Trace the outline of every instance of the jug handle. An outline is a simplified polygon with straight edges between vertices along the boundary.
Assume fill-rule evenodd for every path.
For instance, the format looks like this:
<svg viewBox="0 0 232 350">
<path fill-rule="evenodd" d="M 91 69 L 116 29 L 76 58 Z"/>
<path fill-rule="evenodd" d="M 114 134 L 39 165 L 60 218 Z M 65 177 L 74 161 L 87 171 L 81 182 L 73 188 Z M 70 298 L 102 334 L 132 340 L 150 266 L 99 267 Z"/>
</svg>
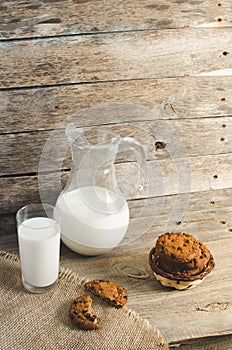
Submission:
<svg viewBox="0 0 232 350">
<path fill-rule="evenodd" d="M 136 164 L 138 168 L 138 175 L 136 187 L 137 190 L 142 191 L 144 187 L 146 175 L 146 157 L 145 152 L 143 147 L 138 141 L 131 137 L 124 137 L 126 138 L 121 138 L 118 149 L 118 153 L 122 153 L 130 151 L 134 154 L 136 160 Z"/>
</svg>

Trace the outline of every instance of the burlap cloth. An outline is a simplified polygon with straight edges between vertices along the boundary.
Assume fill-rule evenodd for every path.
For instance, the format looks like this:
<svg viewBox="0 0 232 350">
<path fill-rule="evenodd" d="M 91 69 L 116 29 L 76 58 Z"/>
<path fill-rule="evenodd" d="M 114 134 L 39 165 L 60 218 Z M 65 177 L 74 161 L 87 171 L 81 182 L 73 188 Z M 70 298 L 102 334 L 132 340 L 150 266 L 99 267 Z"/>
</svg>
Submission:
<svg viewBox="0 0 232 350">
<path fill-rule="evenodd" d="M 55 350 L 67 350 L 72 349 L 83 350 L 88 349 L 110 350 L 108 349 L 123 350 L 137 349 L 140 350 L 161 350 L 168 349 L 168 346 L 163 342 L 163 338 L 159 331 L 151 327 L 147 321 L 143 320 L 136 314 L 125 307 L 122 309 L 116 309 L 97 298 L 93 297 L 93 309 L 98 318 L 101 325 L 101 329 L 94 331 L 86 331 L 80 330 L 70 324 L 68 313 L 69 306 L 72 299 L 84 293 L 83 284 L 85 280 L 70 270 L 61 267 L 60 272 L 58 285 L 51 291 L 41 294 L 33 294 L 26 292 L 21 283 L 20 263 L 17 256 L 0 251 L 0 350 L 45 350 L 50 349 Z"/>
</svg>

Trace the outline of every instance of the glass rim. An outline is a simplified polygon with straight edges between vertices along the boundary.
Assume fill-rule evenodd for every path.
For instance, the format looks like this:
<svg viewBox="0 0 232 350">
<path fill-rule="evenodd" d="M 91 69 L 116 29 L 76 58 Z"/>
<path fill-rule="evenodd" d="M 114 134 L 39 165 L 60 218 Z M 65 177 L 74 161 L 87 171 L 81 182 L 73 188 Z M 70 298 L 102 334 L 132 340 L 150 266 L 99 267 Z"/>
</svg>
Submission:
<svg viewBox="0 0 232 350">
<path fill-rule="evenodd" d="M 16 220 L 18 225 L 22 225 L 26 227 L 31 228 L 31 227 L 27 225 L 26 226 L 24 222 L 29 219 L 34 219 L 32 218 L 38 217 L 43 218 L 43 217 L 48 219 L 54 223 L 52 226 L 60 225 L 61 215 L 60 213 L 53 205 L 45 203 L 30 203 L 20 208 L 16 213 Z M 32 208 L 31 212 L 33 215 L 33 210 L 36 214 L 36 207 L 38 212 L 39 208 L 43 210 L 45 215 L 35 215 L 26 219 L 22 221 L 20 218 L 21 213 L 30 207 Z M 53 217 L 52 218 L 48 216 L 46 209 L 46 207 L 52 209 L 53 213 Z M 35 227 L 36 228 L 32 228 L 36 230 L 48 228 L 52 225 L 45 224 L 47 225 L 45 225 L 39 228 Z M 55 212 L 59 215 L 54 218 L 54 217 L 54 212 Z M 34 211 L 33 209 L 34 207 Z"/>
</svg>

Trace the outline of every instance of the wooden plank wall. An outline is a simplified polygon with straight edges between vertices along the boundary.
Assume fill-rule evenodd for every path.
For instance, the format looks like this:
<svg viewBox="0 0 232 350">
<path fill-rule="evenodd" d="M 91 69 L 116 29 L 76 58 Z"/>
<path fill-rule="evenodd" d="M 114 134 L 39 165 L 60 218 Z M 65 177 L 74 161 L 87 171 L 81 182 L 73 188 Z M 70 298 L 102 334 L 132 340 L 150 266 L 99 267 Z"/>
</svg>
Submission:
<svg viewBox="0 0 232 350">
<path fill-rule="evenodd" d="M 159 215 L 157 225 L 166 221 L 172 208 L 172 202 L 178 192 L 190 192 L 186 215 L 182 219 L 183 207 L 173 219 L 188 229 L 205 228 L 211 219 L 210 236 L 205 233 L 204 240 L 212 239 L 213 235 L 223 237 L 231 235 L 232 221 L 230 217 L 232 189 L 231 171 L 232 167 L 231 125 L 232 105 L 232 8 L 229 0 L 216 1 L 212 0 L 165 0 L 154 1 L 125 0 L 93 1 L 89 0 L 23 1 L 12 0 L 0 2 L 0 146 L 1 158 L 0 181 L 0 203 L 1 207 L 0 232 L 4 235 L 15 232 L 14 214 L 21 206 L 39 199 L 37 171 L 42 150 L 55 127 L 61 130 L 55 135 L 64 143 L 63 129 L 69 117 L 76 113 L 75 121 L 78 126 L 102 125 L 111 128 L 122 135 L 135 137 L 144 145 L 148 161 L 150 203 L 163 195 L 167 204 Z M 58 194 L 54 181 L 55 175 L 51 169 L 43 177 L 44 193 L 53 201 Z M 119 178 L 127 174 L 133 179 L 134 170 L 130 163 L 120 160 L 117 165 Z M 183 157 L 191 169 L 191 188 L 182 186 Z M 60 170 L 63 184 L 67 181 L 71 160 L 67 157 Z M 139 208 L 144 197 L 143 193 L 131 202 L 131 208 Z M 161 169 L 164 186 L 160 193 L 160 184 L 155 177 L 157 168 Z M 145 216 L 154 215 L 147 205 Z M 98 105 L 98 114 L 94 109 Z"/>
</svg>

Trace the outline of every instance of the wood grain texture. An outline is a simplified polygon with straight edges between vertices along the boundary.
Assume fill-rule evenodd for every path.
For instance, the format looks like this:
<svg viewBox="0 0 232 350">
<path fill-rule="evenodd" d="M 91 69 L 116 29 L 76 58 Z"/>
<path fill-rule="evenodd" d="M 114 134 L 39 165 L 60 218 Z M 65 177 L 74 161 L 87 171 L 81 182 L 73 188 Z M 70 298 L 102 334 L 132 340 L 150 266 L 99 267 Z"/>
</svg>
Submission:
<svg viewBox="0 0 232 350">
<path fill-rule="evenodd" d="M 232 153 L 232 146 L 230 142 L 231 128 L 231 122 L 230 117 L 211 118 L 170 120 L 161 119 L 156 121 L 143 122 L 123 123 L 103 126 L 106 130 L 110 130 L 116 132 L 122 137 L 130 136 L 134 138 L 142 144 L 146 153 L 147 160 L 161 160 L 159 159 L 190 157 Z M 2 162 L 0 176 L 4 176 L 12 174 L 29 173 L 34 173 L 38 171 L 40 159 L 46 155 L 47 161 L 46 171 L 53 171 L 59 169 L 58 165 L 63 158 L 64 160 L 61 169 L 68 169 L 72 166 L 69 152 L 70 146 L 66 138 L 64 129 L 58 129 L 54 131 L 45 131 L 8 134 L 4 134 L 0 135 L 0 150 Z M 161 149 L 162 142 L 164 146 Z"/>
<path fill-rule="evenodd" d="M 232 55 L 222 53 L 231 51 L 230 28 L 221 28 L 220 30 L 212 28 L 182 28 L 174 31 L 167 29 L 160 31 L 125 32 L 97 35 L 75 36 L 57 38 L 0 42 L 1 60 L 0 87 L 39 86 L 59 84 L 68 84 L 99 81 L 173 77 L 203 74 L 227 69 L 231 67 Z"/>
<path fill-rule="evenodd" d="M 135 194 L 135 198 L 157 197 L 171 194 L 207 191 L 232 187 L 231 179 L 232 161 L 232 154 L 215 155 L 201 156 L 189 158 L 171 158 L 156 160 L 152 160 L 147 163 L 147 172 L 146 179 L 147 183 L 143 191 Z M 5 177 L 0 178 L 1 194 L 0 200 L 3 212 L 15 210 L 21 204 L 27 202 L 31 202 L 38 197 L 38 180 L 36 175 L 32 176 L 28 175 Z M 44 199 L 56 198 L 61 190 L 63 184 L 67 182 L 68 172 L 57 171 L 57 172 L 41 174 L 39 186 L 41 197 L 44 192 Z M 127 163 L 121 163 L 116 165 L 116 172 L 119 183 L 126 183 L 134 192 L 134 186 L 137 182 L 137 173 L 135 165 L 129 162 Z"/>
<path fill-rule="evenodd" d="M 121 31 L 152 29 L 174 28 L 196 26 L 214 27 L 225 26 L 231 26 L 231 8 L 229 0 L 222 0 L 218 6 L 218 2 L 212 0 L 192 1 L 182 1 L 180 0 L 168 1 L 159 0 L 154 3 L 150 1 L 129 0 L 125 1 L 113 0 L 104 1 L 84 0 L 66 0 L 64 7 L 64 2 L 60 0 L 53 2 L 35 0 L 35 1 L 18 2 L 17 0 L 1 1 L 0 13 L 1 19 L 0 31 L 2 39 L 17 38 L 68 35 L 98 32 Z M 219 17 L 222 21 L 218 21 Z"/>
<path fill-rule="evenodd" d="M 228 336 L 209 337 L 205 339 L 199 339 L 195 341 L 188 341 L 180 344 L 177 350 L 222 350 L 220 349 L 227 350 L 231 350 L 232 338 L 229 334 Z M 175 345 L 174 348 L 176 348 Z M 172 347 L 169 348 L 172 349 Z"/>
<path fill-rule="evenodd" d="M 166 231 L 168 220 L 172 220 L 174 229 L 189 231 L 191 226 L 191 232 L 194 234 L 199 231 L 202 239 L 207 240 L 212 236 L 224 238 L 231 234 L 232 223 L 231 218 L 231 204 L 232 188 L 221 189 L 206 191 L 194 192 L 189 195 L 183 194 L 174 195 L 145 199 L 133 200 L 129 202 L 131 217 L 133 220 L 133 226 L 139 225 L 143 230 L 147 230 L 152 225 L 159 227 L 159 232 Z M 15 178 L 6 180 L 9 184 L 9 191 L 7 195 L 7 189 L 1 193 L 5 194 L 1 199 L 1 213 L 5 212 L 0 221 L 1 234 L 11 233 L 11 228 L 15 225 L 14 214 L 16 210 L 30 202 L 37 202 L 39 199 L 39 194 L 37 188 L 38 183 L 36 177 L 29 176 L 19 179 Z M 50 187 L 44 186 L 43 192 L 43 196 L 46 196 L 46 201 L 54 204 L 59 192 L 58 186 L 51 186 L 52 180 L 58 183 L 59 178 L 55 179 L 50 174 L 50 179 L 46 175 L 46 180 Z M 67 180 L 67 174 L 63 177 L 63 181 Z M 10 223 L 9 227 L 7 223 Z"/>
<path fill-rule="evenodd" d="M 221 116 L 232 116 L 232 76 L 227 76 L 210 77 L 189 77 L 139 80 L 98 83 L 27 89 L 17 89 L 0 91 L 0 133 L 8 133 L 24 131 L 47 130 L 64 126 L 72 115 L 77 115 L 72 118 L 77 126 L 99 125 L 126 122 L 152 121 L 160 119 L 184 119 L 188 124 L 188 119 Z"/>
<path fill-rule="evenodd" d="M 147 199 L 133 200 L 129 202 L 131 220 L 128 235 L 128 237 L 138 239 L 129 245 L 113 251 L 112 256 L 118 256 L 139 253 L 150 248 L 154 244 L 155 240 L 160 234 L 169 230 L 176 230 L 191 233 L 204 242 L 215 240 L 227 239 L 232 237 L 231 201 L 232 189 L 225 189 L 206 191 L 192 193 L 186 198 L 181 194 Z M 15 214 L 9 212 L 1 216 L 0 232 L 3 242 L 7 243 L 6 235 L 15 233 Z M 62 252 L 63 259 L 75 259 L 76 255 L 67 249 Z M 9 233 L 9 223 L 13 229 Z M 107 261 L 108 255 L 101 257 Z M 47 202 L 53 199 L 48 195 Z M 39 198 L 34 198 L 35 202 Z M 22 202 L 20 206 L 26 204 Z M 180 205 L 184 202 L 185 206 Z"/>
<path fill-rule="evenodd" d="M 216 1 L 210 0 L 178 0 L 164 1 L 114 0 L 104 1 L 84 0 L 28 1 L 4 0 L 0 3 L 0 153 L 1 162 L 0 177 L 0 248 L 9 251 L 18 252 L 16 232 L 15 213 L 21 206 L 41 199 L 54 204 L 59 193 L 67 181 L 71 164 L 67 143 L 64 138 L 64 128 L 68 122 L 74 121 L 77 126 L 88 127 L 94 125 L 110 128 L 122 136 L 133 136 L 145 146 L 147 160 L 148 180 L 143 192 L 134 192 L 129 201 L 131 217 L 127 238 L 132 240 L 131 244 L 121 246 L 102 256 L 88 258 L 74 253 L 62 244 L 61 251 L 61 264 L 88 278 L 111 278 L 125 286 L 129 294 L 128 306 L 161 330 L 171 347 L 179 346 L 180 350 L 231 350 L 231 301 L 232 265 L 231 261 L 232 235 L 231 201 L 232 193 L 232 151 L 231 146 L 232 84 L 231 28 L 232 8 L 229 0 Z M 191 233 L 209 246 L 216 260 L 216 269 L 198 288 L 184 292 L 173 291 L 163 288 L 154 279 L 148 264 L 148 254 L 157 237 L 168 230 L 176 230 Z M 127 154 L 126 158 L 118 157 L 116 163 L 116 173 L 119 184 L 127 184 L 131 189 L 135 189 L 137 174 L 133 159 Z M 54 128 L 55 132 L 52 150 L 47 152 L 46 171 L 38 178 L 37 174 L 40 157 Z"/>
</svg>

